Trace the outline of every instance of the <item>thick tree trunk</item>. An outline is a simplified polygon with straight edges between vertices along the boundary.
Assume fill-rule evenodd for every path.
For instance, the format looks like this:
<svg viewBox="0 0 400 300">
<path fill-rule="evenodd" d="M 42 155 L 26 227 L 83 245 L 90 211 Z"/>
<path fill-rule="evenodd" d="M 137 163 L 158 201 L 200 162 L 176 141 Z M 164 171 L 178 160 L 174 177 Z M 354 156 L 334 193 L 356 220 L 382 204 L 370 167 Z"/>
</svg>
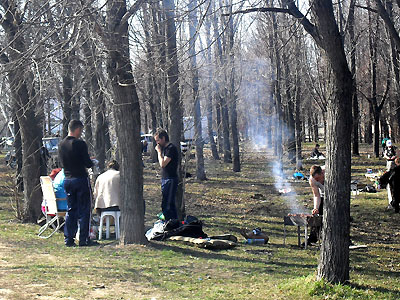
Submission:
<svg viewBox="0 0 400 300">
<path fill-rule="evenodd" d="M 107 47 L 108 59 L 107 69 L 110 78 L 114 96 L 114 117 L 116 129 L 118 146 L 121 158 L 121 190 L 120 194 L 121 200 L 121 235 L 120 244 L 141 243 L 145 243 L 144 228 L 143 172 L 140 136 L 140 109 L 138 96 L 136 90 L 129 54 L 128 23 L 121 23 L 121 20 L 127 11 L 125 1 L 109 1 L 107 4 L 107 34 L 104 38 Z"/>
<path fill-rule="evenodd" d="M 175 5 L 174 0 L 163 0 L 164 11 L 166 18 L 166 34 L 167 48 L 168 68 L 167 72 L 168 76 L 168 98 L 170 110 L 169 113 L 169 132 L 171 141 L 178 149 L 180 158 L 180 145 L 182 133 L 182 122 L 183 116 L 182 103 L 180 98 L 179 79 L 179 74 L 177 53 L 175 17 Z M 179 181 L 177 194 L 176 197 L 176 205 L 179 219 L 183 219 L 186 215 L 185 208 L 183 183 L 181 165 L 181 159 L 179 159 L 178 170 Z"/>
<path fill-rule="evenodd" d="M 6 64 L 5 68 L 9 81 L 11 93 L 16 111 L 16 115 L 19 122 L 22 145 L 22 173 L 24 189 L 24 197 L 23 218 L 25 222 L 30 222 L 35 223 L 41 214 L 40 204 L 42 200 L 42 196 L 39 179 L 40 177 L 40 150 L 42 146 L 42 130 L 41 123 L 38 119 L 35 111 L 38 99 L 38 97 L 35 93 L 32 80 L 33 76 L 30 71 L 28 66 L 20 65 L 20 61 L 25 54 L 26 48 L 26 42 L 22 33 L 23 27 L 23 23 L 17 3 L 13 2 L 2 2 L 1 5 L 5 11 L 1 24 L 4 30 L 9 47 L 7 53 L 1 56 L 2 63 Z"/>
<path fill-rule="evenodd" d="M 332 2 L 328 0 L 317 0 L 311 8 L 315 16 L 316 27 L 320 38 L 314 37 L 317 43 L 325 52 L 332 68 L 334 88 L 334 96 L 329 102 L 327 116 L 327 149 L 325 194 L 322 235 L 321 257 L 318 269 L 318 277 L 333 283 L 343 283 L 349 281 L 350 203 L 351 157 L 351 133 L 349 129 L 352 124 L 352 94 L 353 86 L 351 73 L 348 67 L 341 36 L 334 16 Z"/>
<path fill-rule="evenodd" d="M 206 180 L 206 177 L 204 163 L 203 146 L 204 144 L 202 134 L 202 121 L 200 104 L 199 89 L 199 76 L 197 67 L 196 54 L 196 50 L 195 46 L 197 34 L 196 30 L 198 25 L 197 18 L 197 0 L 188 1 L 189 19 L 189 51 L 192 75 L 192 89 L 194 121 L 195 136 L 196 156 L 196 178 L 199 180 Z"/>
</svg>

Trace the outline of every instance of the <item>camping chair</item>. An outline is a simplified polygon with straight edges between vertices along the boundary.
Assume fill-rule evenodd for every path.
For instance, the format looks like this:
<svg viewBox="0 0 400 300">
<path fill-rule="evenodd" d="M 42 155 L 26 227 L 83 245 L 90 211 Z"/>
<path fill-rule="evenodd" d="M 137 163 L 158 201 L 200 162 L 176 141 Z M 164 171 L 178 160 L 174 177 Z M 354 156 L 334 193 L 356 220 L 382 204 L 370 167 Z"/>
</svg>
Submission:
<svg viewBox="0 0 400 300">
<path fill-rule="evenodd" d="M 49 238 L 58 230 L 64 225 L 65 221 L 61 222 L 60 217 L 65 217 L 67 211 L 61 211 L 58 209 L 57 202 L 60 201 L 66 201 L 65 197 L 57 199 L 55 195 L 51 178 L 48 176 L 41 176 L 40 181 L 43 195 L 44 205 L 44 212 L 46 219 L 46 224 L 42 226 L 39 230 L 38 236 L 45 239 Z M 44 233 L 49 228 L 53 231 L 48 235 L 44 235 Z"/>
</svg>

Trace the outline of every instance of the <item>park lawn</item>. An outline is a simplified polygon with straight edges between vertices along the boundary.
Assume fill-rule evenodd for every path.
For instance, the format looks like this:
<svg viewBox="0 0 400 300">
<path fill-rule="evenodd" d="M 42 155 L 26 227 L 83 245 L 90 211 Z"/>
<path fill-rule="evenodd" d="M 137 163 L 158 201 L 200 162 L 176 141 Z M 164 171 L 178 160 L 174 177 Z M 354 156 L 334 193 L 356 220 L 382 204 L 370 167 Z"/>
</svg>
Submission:
<svg viewBox="0 0 400 300">
<path fill-rule="evenodd" d="M 351 201 L 351 214 L 354 218 L 351 235 L 354 243 L 367 245 L 368 249 L 351 250 L 351 282 L 347 285 L 334 285 L 315 281 L 319 252 L 316 246 L 303 250 L 297 247 L 297 240 L 294 227 L 289 228 L 287 244 L 283 245 L 283 216 L 291 211 L 286 206 L 285 197 L 277 194 L 265 154 L 243 151 L 242 156 L 242 173 L 234 174 L 229 165 L 206 158 L 207 182 L 197 182 L 193 177 L 186 181 L 186 209 L 188 214 L 198 216 L 204 223 L 204 231 L 208 234 L 232 233 L 239 237 L 238 229 L 260 227 L 271 236 L 268 245 L 262 246 L 240 244 L 233 250 L 215 251 L 201 249 L 175 242 L 152 242 L 145 246 L 134 245 L 121 247 L 113 240 L 101 241 L 101 246 L 85 248 L 64 248 L 62 232 L 47 240 L 37 238 L 38 225 L 22 224 L 15 219 L 10 200 L 12 194 L 7 174 L 8 170 L 2 165 L 0 187 L 0 299 L 400 299 L 400 216 L 386 210 L 386 191 L 370 194 L 362 193 Z M 146 203 L 146 225 L 151 226 L 156 214 L 160 211 L 160 191 L 157 166 L 146 162 L 144 192 Z M 381 169 L 385 164 L 383 160 L 365 158 L 368 147 L 363 147 L 364 152 L 360 158 L 353 158 L 352 178 L 360 180 L 360 186 L 367 183 L 363 176 L 366 168 Z M 306 182 L 292 183 L 301 204 L 311 209 L 311 194 Z M 187 169 L 194 175 L 193 160 Z M 304 161 L 307 170 L 313 161 Z M 304 145 L 308 152 L 313 145 Z"/>
</svg>

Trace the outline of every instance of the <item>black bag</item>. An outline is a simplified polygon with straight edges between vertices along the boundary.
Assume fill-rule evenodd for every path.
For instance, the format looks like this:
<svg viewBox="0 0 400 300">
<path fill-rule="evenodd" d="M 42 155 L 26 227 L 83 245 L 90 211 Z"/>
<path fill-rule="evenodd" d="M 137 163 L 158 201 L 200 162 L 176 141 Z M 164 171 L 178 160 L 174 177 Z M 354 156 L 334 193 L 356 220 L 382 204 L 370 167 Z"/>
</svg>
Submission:
<svg viewBox="0 0 400 300">
<path fill-rule="evenodd" d="M 156 240 L 165 240 L 172 236 L 182 236 L 196 238 L 206 238 L 207 234 L 204 233 L 202 229 L 203 223 L 194 216 L 187 216 L 182 224 L 177 220 L 171 219 L 166 223 L 164 228 L 164 232 L 156 235 L 153 239 Z"/>
<path fill-rule="evenodd" d="M 368 185 L 366 185 L 364 189 L 365 192 L 371 193 L 375 193 L 377 192 L 374 186 Z"/>
</svg>

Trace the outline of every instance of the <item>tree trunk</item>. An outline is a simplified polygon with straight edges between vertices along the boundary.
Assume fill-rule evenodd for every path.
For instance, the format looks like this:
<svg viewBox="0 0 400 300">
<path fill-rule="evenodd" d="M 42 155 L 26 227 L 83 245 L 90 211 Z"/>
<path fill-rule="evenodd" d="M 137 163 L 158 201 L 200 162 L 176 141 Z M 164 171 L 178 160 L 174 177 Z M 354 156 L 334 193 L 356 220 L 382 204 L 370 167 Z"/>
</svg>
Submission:
<svg viewBox="0 0 400 300">
<path fill-rule="evenodd" d="M 199 76 L 197 67 L 196 54 L 196 50 L 195 46 L 197 34 L 196 30 L 198 25 L 197 18 L 197 0 L 193 0 L 188 2 L 189 17 L 189 50 L 190 60 L 192 75 L 192 89 L 194 120 L 195 137 L 196 153 L 196 176 L 198 180 L 206 180 L 205 168 L 204 166 L 203 143 L 204 145 L 202 134 L 202 120 L 200 104 L 199 89 Z"/>
<path fill-rule="evenodd" d="M 352 104 L 353 118 L 352 137 L 353 155 L 358 156 L 360 155 L 359 150 L 359 106 L 356 87 L 356 49 L 357 41 L 355 37 L 354 27 L 355 25 L 355 0 L 351 0 L 349 10 L 348 20 L 348 24 L 351 48 L 350 55 L 350 59 L 351 71 L 353 78 L 353 95 Z"/>
<path fill-rule="evenodd" d="M 314 118 L 312 118 L 313 124 L 312 122 L 313 126 L 313 141 L 316 143 L 320 142 L 319 141 L 319 127 L 318 123 L 319 125 L 318 113 L 317 115 L 316 113 Z M 310 113 L 312 113 L 311 111 Z"/>
<path fill-rule="evenodd" d="M 35 223 L 41 214 L 41 207 L 42 195 L 39 182 L 40 174 L 40 150 L 42 147 L 42 132 L 41 123 L 35 112 L 37 102 L 39 98 L 35 93 L 32 80 L 33 76 L 30 71 L 29 66 L 19 65 L 26 52 L 26 41 L 22 33 L 23 27 L 23 22 L 18 5 L 16 2 L 2 2 L 1 5 L 5 11 L 1 24 L 4 30 L 9 45 L 7 54 L 3 53 L 1 56 L 2 63 L 6 64 L 5 67 L 9 81 L 11 93 L 20 129 L 22 145 L 22 173 L 24 189 L 24 197 L 23 218 L 25 222 L 30 222 Z"/>
<path fill-rule="evenodd" d="M 391 54 L 392 71 L 395 77 L 395 85 L 396 93 L 393 100 L 394 106 L 393 110 L 396 117 L 397 126 L 393 126 L 392 131 L 392 138 L 394 135 L 398 141 L 400 137 L 400 109 L 398 109 L 400 106 L 400 75 L 399 56 L 398 49 L 394 40 L 392 36 L 390 36 Z M 391 19 L 393 18 L 393 6 L 392 1 L 386 1 L 386 3 L 388 14 Z"/>
<path fill-rule="evenodd" d="M 373 142 L 373 134 L 372 125 L 372 121 L 374 117 L 373 112 L 373 108 L 371 103 L 369 103 L 369 111 L 365 128 L 364 139 L 365 137 L 365 143 L 369 144 L 370 146 Z"/>
<path fill-rule="evenodd" d="M 92 122 L 92 112 L 91 107 L 92 107 L 90 99 L 91 99 L 90 84 L 86 82 L 85 87 L 85 92 L 86 92 L 84 105 L 83 108 L 85 118 L 84 122 L 85 130 L 84 129 L 85 136 L 85 140 L 88 146 L 89 153 L 93 153 L 93 143 Z"/>
<path fill-rule="evenodd" d="M 182 103 L 180 98 L 179 79 L 178 59 L 177 54 L 176 36 L 175 15 L 175 5 L 174 0 L 163 0 L 164 11 L 166 18 L 166 34 L 167 48 L 168 68 L 167 72 L 168 76 L 168 98 L 170 110 L 169 113 L 169 126 L 170 124 L 169 132 L 171 141 L 178 149 L 179 157 L 181 157 L 180 145 L 182 133 Z M 179 219 L 183 219 L 186 215 L 185 208 L 183 183 L 181 165 L 181 159 L 179 159 L 178 168 L 178 181 L 179 179 L 178 190 L 176 196 L 176 205 Z"/>
<path fill-rule="evenodd" d="M 68 53 L 62 60 L 62 73 L 63 101 L 62 105 L 63 113 L 63 119 L 62 124 L 63 122 L 62 133 L 62 139 L 68 135 L 68 125 L 71 120 L 72 114 L 72 91 L 73 87 L 72 70 L 72 66 L 71 57 Z"/>
<path fill-rule="evenodd" d="M 98 161 L 98 166 L 100 173 L 104 172 L 105 168 L 106 153 L 105 144 L 105 136 L 107 128 L 105 123 L 106 105 L 103 92 L 100 86 L 99 80 L 98 69 L 95 59 L 96 54 L 96 50 L 94 46 L 90 40 L 83 44 L 83 49 L 85 53 L 87 64 L 87 68 L 89 69 L 90 87 L 90 93 L 91 99 L 90 101 L 94 110 L 94 119 L 95 129 L 94 134 L 95 138 L 94 143 L 94 148 L 95 156 Z"/>
<path fill-rule="evenodd" d="M 274 53 L 275 61 L 275 73 L 276 75 L 274 83 L 275 105 L 276 118 L 275 127 L 275 153 L 279 161 L 283 160 L 282 159 L 283 152 L 282 145 L 282 137 L 283 115 L 282 109 L 281 90 L 281 82 L 282 78 L 281 73 L 281 59 L 279 51 L 279 48 L 277 44 L 278 38 L 278 27 L 275 14 L 272 15 L 273 25 Z"/>
<path fill-rule="evenodd" d="M 215 83 L 215 93 L 217 100 L 216 106 L 217 124 L 217 133 L 218 147 L 218 151 L 221 155 L 223 152 L 223 139 L 222 126 L 222 122 L 221 109 L 219 99 L 219 87 L 217 83 Z M 217 82 L 217 80 L 214 81 Z"/>
<path fill-rule="evenodd" d="M 369 29 L 369 41 L 370 63 L 371 87 L 371 97 L 367 100 L 371 102 L 374 120 L 374 151 L 375 157 L 379 158 L 380 152 L 380 141 L 379 143 L 380 135 L 380 110 L 378 106 L 377 91 L 377 42 L 376 37 L 373 37 L 372 20 L 372 16 L 370 11 L 368 11 Z M 376 29 L 378 33 L 378 20 L 376 17 L 377 24 Z"/>
<path fill-rule="evenodd" d="M 221 128 L 222 136 L 222 142 L 221 144 L 223 148 L 224 158 L 225 163 L 232 163 L 231 152 L 230 140 L 229 133 L 229 114 L 227 104 L 226 102 L 227 98 L 227 91 L 226 87 L 220 87 L 218 80 L 215 80 L 216 87 L 217 101 L 219 105 L 220 113 L 220 118 L 222 126 Z M 215 53 L 216 57 L 216 65 L 220 72 L 224 73 L 224 76 L 219 76 L 226 78 L 226 70 L 223 69 L 226 64 L 226 58 L 224 55 L 222 47 L 220 35 L 218 29 L 218 20 L 217 15 L 218 14 L 214 13 L 213 24 L 215 44 L 216 49 Z M 229 84 L 224 80 L 223 85 Z"/>
<path fill-rule="evenodd" d="M 22 167 L 23 163 L 22 146 L 21 133 L 19 124 L 16 112 L 18 108 L 15 109 L 15 112 L 13 117 L 14 127 L 14 145 L 16 161 L 17 166 L 16 171 L 16 187 L 19 192 L 23 192 L 23 182 Z M 22 213 L 23 212 L 18 212 L 18 214 Z M 14 105 L 16 104 L 15 102 Z"/>
<path fill-rule="evenodd" d="M 235 77 L 236 73 L 235 68 L 234 43 L 234 37 L 233 18 L 231 15 L 228 22 L 228 43 L 229 63 L 230 67 L 228 71 L 229 72 L 228 77 L 230 81 L 229 89 L 230 109 L 229 108 L 230 114 L 231 133 L 232 139 L 233 161 L 233 172 L 241 172 L 240 158 L 239 139 L 239 135 L 237 127 L 237 109 L 236 105 L 237 101 L 237 97 L 235 91 Z M 231 0 L 228 8 L 230 16 L 232 13 L 232 2 Z"/>
<path fill-rule="evenodd" d="M 296 66 L 296 79 L 295 102 L 295 130 L 296 152 L 296 167 L 298 170 L 302 170 L 302 138 L 303 138 L 302 134 L 301 113 L 300 114 L 301 108 L 301 76 L 300 63 L 298 62 Z M 296 42 L 296 55 L 300 58 L 300 47 L 301 39 L 297 37 Z"/>
<path fill-rule="evenodd" d="M 207 119 L 208 135 L 213 158 L 216 160 L 220 159 L 217 148 L 214 138 L 213 123 L 213 91 L 218 92 L 212 88 L 212 84 L 214 77 L 213 71 L 211 66 L 212 64 L 212 57 L 211 48 L 212 44 L 211 35 L 211 16 L 207 16 L 205 23 L 206 37 L 207 45 L 206 56 L 209 67 L 208 70 L 208 80 L 209 86 L 207 94 Z"/>
<path fill-rule="evenodd" d="M 321 255 L 318 271 L 318 277 L 333 283 L 343 283 L 349 281 L 350 203 L 351 157 L 351 130 L 347 130 L 351 127 L 352 119 L 352 91 L 353 87 L 352 76 L 347 63 L 342 39 L 334 16 L 332 2 L 328 0 L 317 0 L 311 8 L 315 16 L 316 27 L 319 37 L 313 37 L 319 46 L 325 50 L 333 74 L 334 94 L 328 105 L 327 120 L 327 150 L 325 192 L 326 198 L 324 202 Z"/>
<path fill-rule="evenodd" d="M 116 129 L 118 146 L 121 158 L 121 179 L 120 183 L 121 189 L 120 193 L 121 201 L 121 235 L 120 244 L 141 243 L 145 243 L 144 228 L 143 172 L 140 133 L 141 126 L 140 121 L 140 109 L 138 96 L 136 90 L 129 54 L 128 26 L 127 22 L 121 23 L 121 20 L 127 11 L 125 1 L 109 1 L 107 4 L 107 34 L 104 38 L 107 49 L 108 57 L 108 63 L 107 68 L 111 83 L 114 95 L 114 117 Z"/>
</svg>

